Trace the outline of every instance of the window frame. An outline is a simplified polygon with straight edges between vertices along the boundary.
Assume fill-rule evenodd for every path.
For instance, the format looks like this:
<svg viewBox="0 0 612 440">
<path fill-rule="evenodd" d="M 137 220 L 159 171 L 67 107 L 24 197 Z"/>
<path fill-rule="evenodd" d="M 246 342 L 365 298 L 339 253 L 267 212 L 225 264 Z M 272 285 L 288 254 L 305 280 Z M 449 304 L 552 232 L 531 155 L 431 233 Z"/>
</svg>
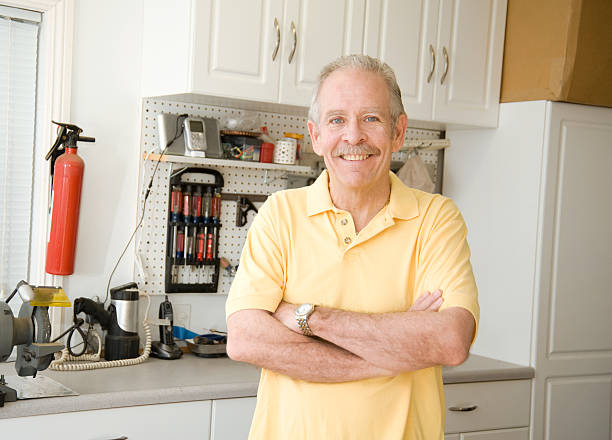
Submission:
<svg viewBox="0 0 612 440">
<path fill-rule="evenodd" d="M 34 176 L 32 190 L 32 207 L 29 269 L 29 282 L 35 285 L 44 285 L 63 286 L 63 277 L 45 273 L 46 250 L 51 220 L 49 209 L 51 184 L 49 165 L 44 156 L 54 142 L 56 135 L 56 128 L 51 124 L 51 120 L 66 122 L 70 122 L 71 85 L 74 27 L 75 0 L 0 0 L 3 5 L 42 12 L 42 19 L 39 32 L 38 67 L 34 156 Z M 62 319 L 62 308 L 50 308 L 50 318 L 54 335 L 61 327 Z"/>
</svg>

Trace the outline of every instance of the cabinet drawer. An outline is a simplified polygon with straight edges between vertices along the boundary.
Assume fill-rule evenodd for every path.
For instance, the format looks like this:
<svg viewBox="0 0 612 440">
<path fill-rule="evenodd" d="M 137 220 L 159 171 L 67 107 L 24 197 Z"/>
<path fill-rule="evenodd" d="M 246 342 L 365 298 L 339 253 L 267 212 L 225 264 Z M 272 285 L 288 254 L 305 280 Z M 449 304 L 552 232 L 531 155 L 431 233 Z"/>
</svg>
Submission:
<svg viewBox="0 0 612 440">
<path fill-rule="evenodd" d="M 446 421 L 445 432 L 451 433 L 529 426 L 531 380 L 512 380 L 510 381 L 482 382 L 454 384 L 445 385 L 446 415 Z M 463 411 L 458 410 L 460 407 Z"/>
</svg>

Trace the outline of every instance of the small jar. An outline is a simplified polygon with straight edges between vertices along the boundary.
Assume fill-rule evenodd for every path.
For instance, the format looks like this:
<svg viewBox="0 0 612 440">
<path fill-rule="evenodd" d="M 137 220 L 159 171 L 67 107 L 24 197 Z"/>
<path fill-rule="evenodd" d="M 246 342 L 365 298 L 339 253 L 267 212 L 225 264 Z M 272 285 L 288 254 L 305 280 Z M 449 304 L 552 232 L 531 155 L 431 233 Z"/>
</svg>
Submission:
<svg viewBox="0 0 612 440">
<path fill-rule="evenodd" d="M 289 138 L 284 138 L 281 140 L 277 141 L 274 149 L 274 153 L 273 157 L 274 163 L 281 164 L 294 164 L 296 159 L 297 143 L 295 139 Z"/>
<path fill-rule="evenodd" d="M 285 138 L 294 139 L 295 139 L 297 144 L 296 149 L 296 156 L 297 160 L 301 160 L 301 147 L 303 142 L 304 136 L 303 134 L 288 132 L 284 132 L 284 134 Z"/>
</svg>

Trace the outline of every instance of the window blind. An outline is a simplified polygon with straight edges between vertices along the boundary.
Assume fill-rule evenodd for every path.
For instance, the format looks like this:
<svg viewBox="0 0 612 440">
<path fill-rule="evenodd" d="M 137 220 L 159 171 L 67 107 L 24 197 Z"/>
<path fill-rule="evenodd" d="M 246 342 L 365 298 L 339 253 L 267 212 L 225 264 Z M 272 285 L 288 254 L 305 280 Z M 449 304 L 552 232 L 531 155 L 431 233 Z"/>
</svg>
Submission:
<svg viewBox="0 0 612 440">
<path fill-rule="evenodd" d="M 34 137 L 35 129 L 36 90 L 38 35 L 41 14 L 36 12 L 0 6 L 0 297 L 6 297 L 13 289 L 19 280 L 28 278 L 32 202 Z"/>
</svg>

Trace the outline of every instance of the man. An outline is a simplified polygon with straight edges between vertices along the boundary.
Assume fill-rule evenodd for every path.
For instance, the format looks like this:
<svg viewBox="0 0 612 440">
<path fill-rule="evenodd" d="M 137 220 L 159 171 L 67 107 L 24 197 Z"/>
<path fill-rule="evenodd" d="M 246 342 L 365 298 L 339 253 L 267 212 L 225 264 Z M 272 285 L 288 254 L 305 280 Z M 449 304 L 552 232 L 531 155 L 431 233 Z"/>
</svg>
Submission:
<svg viewBox="0 0 612 440">
<path fill-rule="evenodd" d="M 476 288 L 469 259 L 465 225 L 455 205 L 447 198 L 410 189 L 389 171 L 391 154 L 402 146 L 407 123 L 395 77 L 389 66 L 367 56 L 355 55 L 338 59 L 323 69 L 310 111 L 308 126 L 315 153 L 323 157 L 327 168 L 311 187 L 278 192 L 270 197 L 253 222 L 242 255 L 239 270 L 227 299 L 228 351 L 230 358 L 263 367 L 250 439 L 443 439 L 444 403 L 440 365 L 458 365 L 465 360 L 474 337 L 479 314 Z"/>
</svg>

